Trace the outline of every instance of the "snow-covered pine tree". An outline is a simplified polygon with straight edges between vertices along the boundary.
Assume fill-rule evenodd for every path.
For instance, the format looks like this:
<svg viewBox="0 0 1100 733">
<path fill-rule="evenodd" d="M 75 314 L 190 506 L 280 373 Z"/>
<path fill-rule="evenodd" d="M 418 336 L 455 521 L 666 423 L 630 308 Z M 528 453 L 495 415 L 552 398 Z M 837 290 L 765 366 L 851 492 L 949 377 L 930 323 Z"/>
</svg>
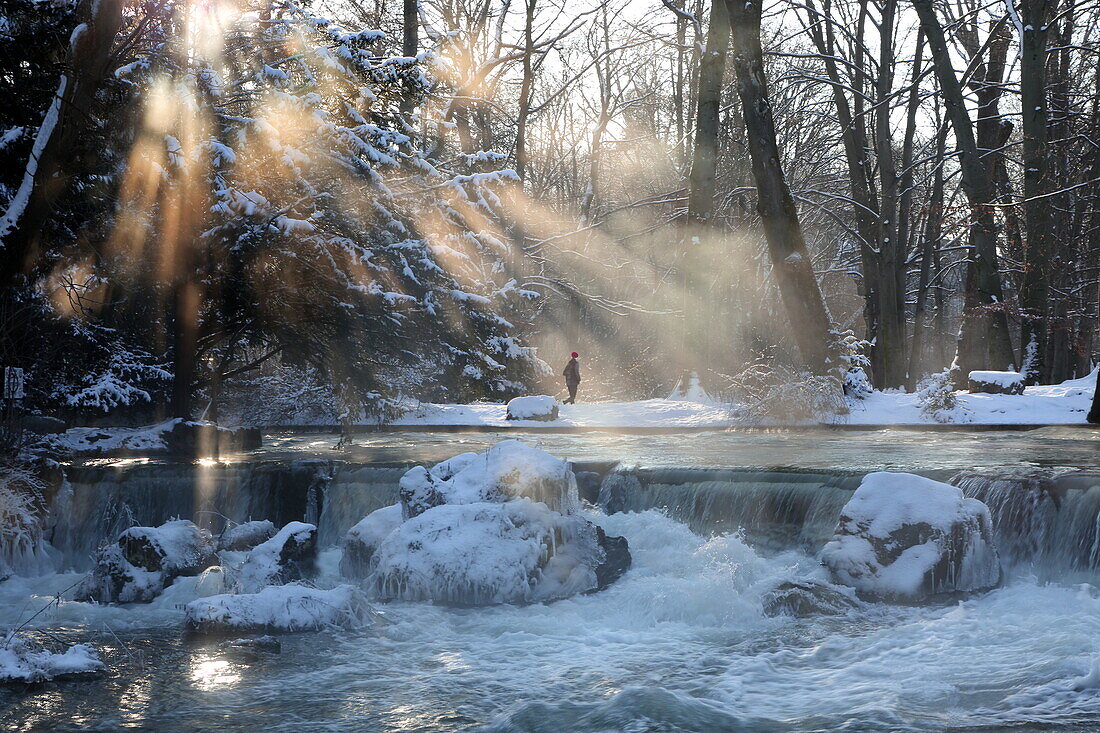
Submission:
<svg viewBox="0 0 1100 733">
<path fill-rule="evenodd" d="M 514 177 L 509 171 L 491 170 L 497 156 L 481 155 L 479 171 L 456 174 L 429 157 L 400 110 L 409 93 L 428 94 L 427 61 L 390 55 L 395 43 L 378 31 L 347 31 L 291 2 L 243 2 L 230 14 L 209 6 L 180 3 L 159 27 L 160 41 L 117 72 L 146 100 L 141 125 L 124 175 L 117 218 L 102 268 L 130 292 L 145 292 L 141 305 L 164 315 L 164 345 L 173 356 L 176 413 L 189 413 L 191 389 L 200 384 L 216 391 L 223 377 L 244 374 L 267 357 L 314 366 L 346 394 L 376 402 L 401 391 L 455 399 L 515 393 L 536 360 L 517 340 L 504 310 L 522 296 L 508 271 L 511 254 L 501 231 L 497 191 Z"/>
</svg>

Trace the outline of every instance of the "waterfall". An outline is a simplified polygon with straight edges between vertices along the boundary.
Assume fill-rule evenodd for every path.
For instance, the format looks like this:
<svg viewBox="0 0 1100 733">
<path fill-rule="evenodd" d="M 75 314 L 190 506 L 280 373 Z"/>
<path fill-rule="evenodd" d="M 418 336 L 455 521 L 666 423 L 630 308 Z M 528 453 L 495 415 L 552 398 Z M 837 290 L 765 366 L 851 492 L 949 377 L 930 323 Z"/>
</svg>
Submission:
<svg viewBox="0 0 1100 733">
<path fill-rule="evenodd" d="M 608 474 L 601 485 L 601 504 L 610 510 L 641 511 L 658 507 L 701 534 L 726 533 L 742 530 L 746 540 L 761 549 L 773 551 L 796 547 L 815 554 L 832 534 L 841 510 L 861 480 L 860 474 L 832 474 L 790 471 L 770 471 L 667 467 L 638 469 L 620 468 Z"/>
<path fill-rule="evenodd" d="M 989 506 L 993 518 L 996 542 L 1004 562 L 1007 566 L 1035 573 L 1039 578 L 1062 577 L 1068 572 L 1092 573 L 1100 569 L 1100 474 L 1084 472 L 1055 473 L 1034 469 L 1020 469 L 995 473 L 966 471 L 958 474 L 950 481 L 970 496 Z"/>
<path fill-rule="evenodd" d="M 394 467 L 347 464 L 340 467 L 325 488 L 323 509 L 320 513 L 318 524 L 319 543 L 322 547 L 339 545 L 350 528 L 373 511 L 399 502 L 398 482 L 409 467 L 403 466 Z"/>
<path fill-rule="evenodd" d="M 87 569 L 98 546 L 133 525 L 155 526 L 174 518 L 188 518 L 218 534 L 230 522 L 238 523 L 254 519 L 269 519 L 279 527 L 294 520 L 318 523 L 323 544 L 338 544 L 346 529 L 374 509 L 396 501 L 397 480 L 403 470 L 347 466 L 328 461 L 291 461 L 230 463 L 124 462 L 70 466 L 66 470 L 66 484 L 53 499 L 48 533 L 51 544 L 61 552 L 66 568 Z"/>
</svg>

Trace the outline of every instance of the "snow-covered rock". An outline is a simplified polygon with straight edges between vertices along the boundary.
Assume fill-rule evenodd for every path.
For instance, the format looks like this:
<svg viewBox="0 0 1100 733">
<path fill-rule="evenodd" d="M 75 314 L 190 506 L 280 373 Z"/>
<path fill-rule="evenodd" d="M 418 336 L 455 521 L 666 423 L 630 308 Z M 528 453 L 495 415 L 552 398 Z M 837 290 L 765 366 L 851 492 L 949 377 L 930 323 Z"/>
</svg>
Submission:
<svg viewBox="0 0 1100 733">
<path fill-rule="evenodd" d="M 506 416 L 507 420 L 525 420 L 552 421 L 557 419 L 559 414 L 559 406 L 555 397 L 544 395 L 537 396 L 526 396 L 514 398 L 507 403 Z"/>
<path fill-rule="evenodd" d="M 187 520 L 173 520 L 157 527 L 132 527 L 122 532 L 116 542 L 101 548 L 97 557 L 96 566 L 78 586 L 75 596 L 75 600 L 108 603 L 150 602 L 176 577 L 197 575 L 215 562 L 212 539 L 209 533 Z"/>
<path fill-rule="evenodd" d="M 16 635 L 8 639 L 0 638 L 0 684 L 9 683 L 35 683 L 57 679 L 95 674 L 103 670 L 104 666 L 94 648 L 87 644 L 78 644 L 71 646 L 61 654 L 35 648 Z"/>
<path fill-rule="evenodd" d="M 401 481 L 402 518 L 392 507 L 362 526 L 370 544 L 385 534 L 371 552 L 369 585 L 382 599 L 427 600 L 460 605 L 539 602 L 602 589 L 622 575 L 631 563 L 625 538 L 607 537 L 601 529 L 580 515 L 575 478 L 567 463 L 517 441 L 502 441 L 484 454 L 461 454 L 430 469 L 420 467 L 410 470 Z M 386 531 L 387 525 L 399 519 L 404 521 Z"/>
<path fill-rule="evenodd" d="M 312 577 L 316 571 L 317 549 L 317 529 L 315 525 L 301 522 L 290 522 L 269 539 L 250 550 L 240 564 L 232 568 L 231 575 L 233 585 L 243 593 L 256 593 L 267 586 L 278 585 Z"/>
<path fill-rule="evenodd" d="M 217 546 L 218 551 L 245 551 L 251 549 L 273 537 L 276 533 L 276 526 L 270 520 L 257 520 L 242 523 L 226 529 L 218 539 Z"/>
<path fill-rule="evenodd" d="M 965 497 L 958 488 L 913 474 L 883 472 L 868 474 L 843 509 L 835 534 L 822 550 L 821 559 L 837 582 L 853 587 L 860 595 L 872 599 L 915 604 L 938 595 L 982 591 L 996 587 L 1001 581 L 1000 561 L 993 540 L 993 529 L 989 509 L 980 501 Z"/>
<path fill-rule="evenodd" d="M 327 591 L 296 584 L 270 586 L 255 594 L 227 594 L 198 599 L 187 604 L 184 612 L 188 629 L 202 633 L 273 632 L 311 631 L 331 626 L 346 628 L 357 628 L 371 624 L 377 618 L 361 591 L 349 585 L 341 585 Z"/>
<path fill-rule="evenodd" d="M 500 503 L 449 504 L 435 507 L 402 524 L 380 544 L 376 554 L 378 564 L 373 576 L 375 588 L 381 597 L 408 600 L 428 600 L 461 605 L 518 603 L 564 597 L 598 587 L 595 569 L 603 559 L 593 525 L 578 516 L 565 516 L 527 498 Z"/>
<path fill-rule="evenodd" d="M 363 579 L 369 574 L 374 553 L 385 538 L 403 522 L 403 506 L 399 503 L 375 511 L 352 527 L 345 536 L 340 567 L 341 574 L 348 578 Z"/>
<path fill-rule="evenodd" d="M 1026 383 L 1026 376 L 1022 373 L 1011 371 L 971 371 L 968 376 L 968 391 L 972 393 L 980 393 L 1018 395 L 1024 394 Z"/>
<path fill-rule="evenodd" d="M 501 502 L 512 498 L 525 497 L 545 504 L 553 511 L 570 514 L 579 507 L 575 478 L 568 463 L 517 440 L 506 440 L 496 444 L 484 454 L 465 453 L 444 461 L 429 470 L 418 466 L 407 472 L 400 481 L 399 492 L 405 518 L 411 519 L 430 508 L 444 504 L 464 504 L 480 502 Z"/>
</svg>

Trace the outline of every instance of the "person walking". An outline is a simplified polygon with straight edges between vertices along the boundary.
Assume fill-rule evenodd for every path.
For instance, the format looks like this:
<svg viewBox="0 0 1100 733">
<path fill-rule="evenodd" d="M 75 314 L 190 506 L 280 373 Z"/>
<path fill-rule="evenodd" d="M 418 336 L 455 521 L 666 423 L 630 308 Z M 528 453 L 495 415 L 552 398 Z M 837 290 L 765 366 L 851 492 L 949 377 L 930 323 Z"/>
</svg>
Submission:
<svg viewBox="0 0 1100 733">
<path fill-rule="evenodd" d="M 572 352 L 571 357 L 562 373 L 565 378 L 566 386 L 569 393 L 569 398 L 564 401 L 563 404 L 575 404 L 576 396 L 581 379 L 578 359 L 580 355 L 576 352 Z"/>
</svg>

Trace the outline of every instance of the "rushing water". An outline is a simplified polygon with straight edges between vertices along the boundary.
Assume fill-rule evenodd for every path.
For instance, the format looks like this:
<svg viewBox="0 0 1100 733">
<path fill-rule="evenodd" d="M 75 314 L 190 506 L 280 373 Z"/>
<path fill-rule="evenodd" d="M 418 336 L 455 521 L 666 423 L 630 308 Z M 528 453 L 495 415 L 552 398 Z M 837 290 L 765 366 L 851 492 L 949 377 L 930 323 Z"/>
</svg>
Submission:
<svg viewBox="0 0 1100 733">
<path fill-rule="evenodd" d="M 696 730 L 1095 730 L 1100 728 L 1100 471 L 1090 433 L 1046 433 L 907 435 L 889 439 L 842 434 L 863 444 L 839 453 L 831 435 L 764 434 L 759 448 L 741 436 L 540 436 L 544 448 L 591 462 L 590 499 L 602 480 L 604 501 L 616 500 L 625 513 L 592 515 L 609 533 L 628 537 L 634 567 L 607 591 L 545 605 L 460 609 L 409 603 L 380 604 L 386 623 L 364 631 L 283 635 L 281 653 L 244 658 L 181 635 L 182 606 L 195 596 L 194 579 L 181 579 L 152 604 L 122 607 L 56 602 L 28 623 L 62 641 L 92 641 L 111 671 L 99 680 L 52 683 L 32 690 L 0 689 L 0 727 L 38 729 L 346 730 L 651 731 Z M 485 446 L 494 435 L 426 436 L 391 436 L 360 436 L 353 452 L 330 452 L 320 436 L 289 438 L 252 460 L 199 465 L 129 462 L 69 466 L 69 484 L 58 492 L 54 541 L 77 568 L 97 542 L 129 521 L 154 524 L 178 513 L 217 527 L 222 518 L 310 518 L 319 523 L 322 544 L 336 545 L 346 528 L 370 511 L 393 501 L 401 468 L 375 463 L 433 459 Z M 769 618 L 762 613 L 761 596 L 784 579 L 821 575 L 815 556 L 863 472 L 886 468 L 916 469 L 956 483 L 991 506 L 1009 578 L 1004 588 L 957 604 L 912 609 L 873 603 L 845 617 Z M 0 582 L 0 626 L 30 618 L 81 575 L 66 573 Z M 337 583 L 338 549 L 324 552 L 322 584 Z M 999 448 L 977 460 L 982 434 Z M 631 466 L 602 465 L 621 449 Z M 931 450 L 923 467 L 916 462 L 918 450 Z"/>
</svg>

